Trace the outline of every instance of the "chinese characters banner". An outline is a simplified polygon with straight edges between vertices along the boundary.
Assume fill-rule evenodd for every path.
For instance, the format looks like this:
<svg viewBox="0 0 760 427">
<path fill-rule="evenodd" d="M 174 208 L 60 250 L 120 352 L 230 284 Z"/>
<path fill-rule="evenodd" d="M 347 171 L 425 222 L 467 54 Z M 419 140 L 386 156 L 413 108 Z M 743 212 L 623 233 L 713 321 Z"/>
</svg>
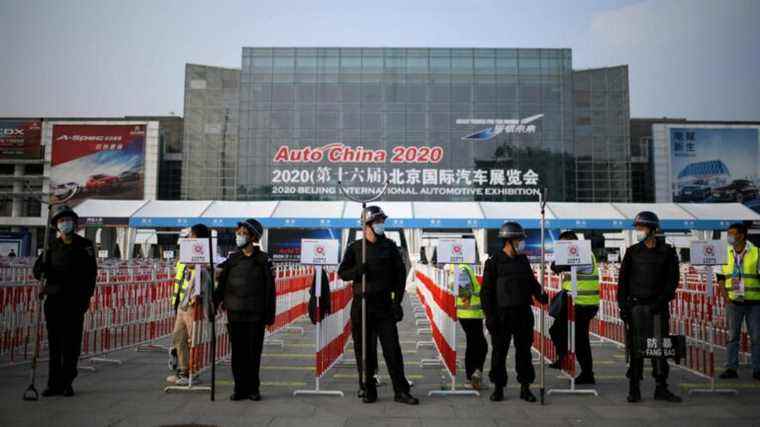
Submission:
<svg viewBox="0 0 760 427">
<path fill-rule="evenodd" d="M 273 195 L 334 195 L 337 191 L 335 185 L 340 181 L 350 194 L 362 195 L 372 194 L 387 181 L 390 185 L 389 196 L 430 199 L 452 197 L 485 198 L 500 198 L 504 196 L 535 196 L 538 191 L 539 174 L 531 168 L 468 167 L 448 168 L 440 166 L 445 154 L 443 147 L 411 146 L 395 146 L 390 150 L 353 147 L 342 144 L 330 144 L 320 147 L 293 148 L 286 146 L 277 147 L 273 158 L 271 182 Z"/>
</svg>

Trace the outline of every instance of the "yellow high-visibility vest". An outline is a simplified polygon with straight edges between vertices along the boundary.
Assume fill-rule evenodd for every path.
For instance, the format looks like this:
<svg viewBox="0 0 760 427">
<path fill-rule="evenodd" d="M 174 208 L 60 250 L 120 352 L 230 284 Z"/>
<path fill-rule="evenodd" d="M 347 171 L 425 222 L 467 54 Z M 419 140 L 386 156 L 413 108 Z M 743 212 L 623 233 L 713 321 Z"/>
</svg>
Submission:
<svg viewBox="0 0 760 427">
<path fill-rule="evenodd" d="M 480 294 L 481 287 L 476 275 L 472 268 L 468 265 L 464 264 L 451 265 L 451 269 L 454 275 L 462 273 L 466 274 L 469 281 L 469 286 L 458 288 L 456 301 L 457 317 L 465 319 L 483 319 L 484 315 L 481 307 Z M 454 279 L 456 282 L 456 275 Z"/>
<path fill-rule="evenodd" d="M 744 301 L 760 301 L 760 274 L 758 274 L 758 260 L 760 252 L 757 247 L 746 241 L 745 255 L 742 260 L 741 273 L 742 281 L 744 285 Z M 734 274 L 735 260 L 735 249 L 729 244 L 727 258 L 728 264 L 724 265 L 722 271 L 725 276 L 725 288 L 728 292 L 729 298 L 732 302 L 737 297 L 733 289 L 733 283 L 732 278 Z"/>
<path fill-rule="evenodd" d="M 595 256 L 592 254 L 593 269 L 591 273 L 576 273 L 577 295 L 575 299 L 575 305 L 597 306 L 599 305 L 600 297 L 599 272 Z M 564 290 L 571 291 L 572 289 L 572 279 L 568 276 L 563 279 L 562 286 Z"/>
<path fill-rule="evenodd" d="M 176 307 L 185 299 L 185 294 L 192 279 L 192 269 L 181 262 L 177 262 L 176 267 L 174 290 L 173 306 Z"/>
</svg>

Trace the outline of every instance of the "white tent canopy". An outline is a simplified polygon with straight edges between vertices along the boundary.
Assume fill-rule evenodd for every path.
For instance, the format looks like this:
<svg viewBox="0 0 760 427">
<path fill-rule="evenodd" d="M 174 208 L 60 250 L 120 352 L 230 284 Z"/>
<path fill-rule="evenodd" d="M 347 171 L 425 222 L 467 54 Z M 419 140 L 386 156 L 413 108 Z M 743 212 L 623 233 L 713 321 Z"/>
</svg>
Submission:
<svg viewBox="0 0 760 427">
<path fill-rule="evenodd" d="M 361 208 L 358 203 L 338 201 L 151 201 L 87 200 L 75 209 L 81 216 L 96 225 L 98 218 L 121 219 L 122 223 L 138 228 L 183 228 L 199 221 L 213 227 L 234 227 L 238 221 L 251 217 L 259 219 L 266 227 L 323 227 L 344 228 L 357 226 Z M 636 213 L 647 209 L 659 215 L 665 230 L 714 229 L 725 229 L 730 223 L 740 221 L 760 221 L 759 214 L 738 203 L 714 204 L 678 204 L 672 203 L 650 204 L 549 202 L 546 206 L 547 227 L 557 229 L 596 229 L 603 230 L 630 229 Z M 533 202 L 380 202 L 375 203 L 382 207 L 389 217 L 389 226 L 396 228 L 436 228 L 443 229 L 466 228 L 497 228 L 506 220 L 518 221 L 527 228 L 538 228 L 540 218 L 539 203 Z"/>
</svg>

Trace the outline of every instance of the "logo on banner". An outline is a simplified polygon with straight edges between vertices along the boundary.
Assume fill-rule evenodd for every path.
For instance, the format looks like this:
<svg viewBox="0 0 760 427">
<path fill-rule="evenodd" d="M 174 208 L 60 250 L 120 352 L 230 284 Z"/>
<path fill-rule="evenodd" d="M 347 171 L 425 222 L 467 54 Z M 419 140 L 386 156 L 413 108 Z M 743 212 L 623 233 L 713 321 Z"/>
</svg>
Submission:
<svg viewBox="0 0 760 427">
<path fill-rule="evenodd" d="M 465 141 L 476 142 L 490 140 L 502 133 L 511 134 L 534 134 L 536 131 L 536 126 L 531 123 L 543 117 L 543 113 L 521 119 L 456 119 L 456 125 L 493 125 L 493 126 L 460 138 Z"/>
<path fill-rule="evenodd" d="M 25 131 L 21 128 L 5 128 L 1 130 L 0 129 L 1 136 L 5 137 L 10 136 L 23 136 Z"/>
<path fill-rule="evenodd" d="M 712 246 L 705 246 L 704 251 L 705 256 L 712 256 L 714 255 L 714 251 Z"/>
<path fill-rule="evenodd" d="M 325 254 L 325 247 L 322 245 L 316 245 L 314 248 L 314 252 L 315 256 L 323 257 Z"/>
<path fill-rule="evenodd" d="M 203 255 L 204 253 L 205 246 L 203 244 L 199 243 L 195 243 L 192 248 L 193 248 L 193 253 L 196 255 Z"/>
</svg>

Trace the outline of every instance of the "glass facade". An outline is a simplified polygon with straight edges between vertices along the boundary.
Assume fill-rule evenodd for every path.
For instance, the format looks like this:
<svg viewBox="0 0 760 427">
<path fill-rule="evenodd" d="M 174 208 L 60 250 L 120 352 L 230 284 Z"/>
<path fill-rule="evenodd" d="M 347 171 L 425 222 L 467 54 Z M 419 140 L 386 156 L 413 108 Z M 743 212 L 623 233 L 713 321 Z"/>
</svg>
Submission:
<svg viewBox="0 0 760 427">
<path fill-rule="evenodd" d="M 223 200 L 234 199 L 237 174 L 238 128 L 238 119 L 240 87 L 240 70 L 187 64 L 185 73 L 184 128 L 182 146 L 182 161 L 181 194 L 183 200 Z"/>
<path fill-rule="evenodd" d="M 580 202 L 631 202 L 631 166 L 628 70 L 626 66 L 606 68 L 577 71 L 573 72 L 575 132 L 574 136 L 575 148 L 575 193 L 568 196 L 573 200 Z"/>
<path fill-rule="evenodd" d="M 337 181 L 377 189 L 386 178 L 391 184 L 387 200 L 535 200 L 534 189 L 547 184 L 552 200 L 572 200 L 582 192 L 575 186 L 574 104 L 572 58 L 570 49 L 318 48 L 243 48 L 240 88 L 240 142 L 238 154 L 237 199 L 342 199 L 335 191 L 315 191 L 322 187 L 334 188 Z M 626 107 L 608 109 L 625 116 L 627 126 L 627 76 L 611 73 L 609 85 L 621 84 L 624 89 L 609 91 L 610 104 L 621 90 L 626 96 L 616 99 Z M 611 200 L 611 176 L 599 196 Z M 344 149 L 359 147 L 370 152 L 365 159 L 360 152 L 354 155 Z M 614 149 L 605 149 L 605 163 L 611 166 Z M 330 146 L 342 149 L 337 157 L 330 160 Z M 517 189 L 511 193 L 479 189 Z M 628 134 L 615 128 L 621 138 Z M 312 154 L 320 150 L 324 156 Z"/>
</svg>

